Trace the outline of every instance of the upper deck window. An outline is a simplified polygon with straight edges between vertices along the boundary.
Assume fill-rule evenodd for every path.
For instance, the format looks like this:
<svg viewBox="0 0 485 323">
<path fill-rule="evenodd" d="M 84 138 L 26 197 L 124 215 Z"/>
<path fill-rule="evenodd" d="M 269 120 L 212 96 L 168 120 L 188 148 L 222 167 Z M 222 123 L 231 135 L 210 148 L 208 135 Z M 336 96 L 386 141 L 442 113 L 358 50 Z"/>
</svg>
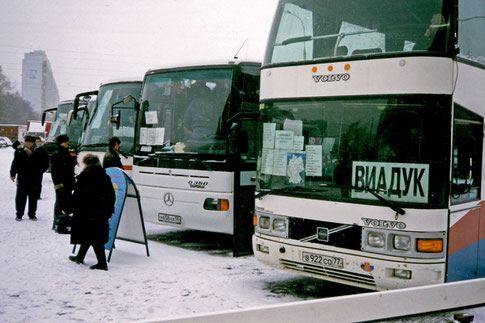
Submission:
<svg viewBox="0 0 485 323">
<path fill-rule="evenodd" d="M 280 4 L 271 32 L 265 59 L 265 64 L 279 63 L 361 55 L 388 53 L 417 52 L 431 52 L 446 53 L 450 44 L 450 9 L 444 5 L 442 0 L 423 1 L 419 0 L 392 2 L 381 0 L 330 0 L 322 1 L 300 0 L 283 0 Z"/>
</svg>

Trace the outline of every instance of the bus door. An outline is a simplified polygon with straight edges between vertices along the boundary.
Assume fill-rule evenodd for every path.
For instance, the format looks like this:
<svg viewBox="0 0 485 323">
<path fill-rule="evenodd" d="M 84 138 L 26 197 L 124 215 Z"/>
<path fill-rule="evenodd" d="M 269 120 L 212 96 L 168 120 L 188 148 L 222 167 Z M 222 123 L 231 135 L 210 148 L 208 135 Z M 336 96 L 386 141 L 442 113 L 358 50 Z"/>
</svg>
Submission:
<svg viewBox="0 0 485 323">
<path fill-rule="evenodd" d="M 256 158 L 257 134 L 257 114 L 253 113 L 254 119 L 247 118 L 232 124 L 230 131 L 229 144 L 229 151 L 234 167 L 234 213 L 233 256 L 238 257 L 252 253 L 252 236 L 254 232 L 253 220 L 255 199 Z"/>
<path fill-rule="evenodd" d="M 450 189 L 450 213 L 448 247 L 447 281 L 456 281 L 476 278 L 485 276 L 485 201 L 481 201 L 482 161 L 483 139 L 483 118 L 455 103 L 454 108 L 452 162 L 452 179 Z"/>
</svg>

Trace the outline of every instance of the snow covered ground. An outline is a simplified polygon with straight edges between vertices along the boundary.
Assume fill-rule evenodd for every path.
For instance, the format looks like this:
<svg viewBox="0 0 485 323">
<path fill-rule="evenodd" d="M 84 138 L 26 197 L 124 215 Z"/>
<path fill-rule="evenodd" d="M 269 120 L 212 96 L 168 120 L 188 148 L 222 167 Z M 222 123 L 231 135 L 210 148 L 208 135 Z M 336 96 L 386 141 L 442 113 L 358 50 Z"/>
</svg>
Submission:
<svg viewBox="0 0 485 323">
<path fill-rule="evenodd" d="M 0 301 L 0 322 L 113 322 L 143 320 L 258 306 L 320 297 L 329 283 L 271 269 L 261 264 L 253 257 L 233 258 L 226 250 L 196 251 L 175 246 L 177 241 L 168 244 L 149 240 L 150 257 L 146 257 L 145 246 L 117 240 L 107 272 L 90 270 L 88 266 L 97 263 L 94 253 L 91 248 L 82 266 L 67 260 L 72 253 L 72 246 L 69 242 L 69 235 L 60 235 L 51 230 L 53 207 L 55 196 L 50 174 L 44 174 L 42 197 L 38 204 L 37 222 L 30 221 L 26 214 L 21 222 L 15 221 L 15 207 L 14 202 L 16 186 L 9 178 L 9 171 L 13 153 L 12 148 L 0 149 Z M 192 236 L 189 232 L 147 223 L 146 227 L 148 235 L 157 240 L 171 240 Z M 348 292 L 340 289 L 329 294 L 340 294 Z"/>
</svg>

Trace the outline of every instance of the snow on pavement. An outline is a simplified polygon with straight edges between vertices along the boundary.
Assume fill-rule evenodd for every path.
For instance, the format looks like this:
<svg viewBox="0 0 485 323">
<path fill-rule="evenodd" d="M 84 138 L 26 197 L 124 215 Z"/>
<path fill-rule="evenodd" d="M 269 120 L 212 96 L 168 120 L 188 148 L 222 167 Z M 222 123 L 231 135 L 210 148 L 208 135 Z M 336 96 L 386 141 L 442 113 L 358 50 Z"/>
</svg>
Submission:
<svg viewBox="0 0 485 323">
<path fill-rule="evenodd" d="M 11 148 L 0 150 L 0 248 L 0 322 L 111 322 L 143 320 L 258 306 L 302 300 L 296 296 L 271 293 L 267 285 L 302 277 L 263 266 L 252 256 L 237 258 L 189 250 L 156 242 L 149 240 L 150 257 L 146 256 L 144 245 L 117 240 L 107 272 L 89 270 L 89 266 L 97 262 L 94 253 L 91 248 L 82 266 L 67 260 L 72 253 L 72 246 L 69 242 L 69 235 L 56 234 L 52 229 L 52 215 L 55 196 L 50 174 L 44 174 L 42 197 L 38 204 L 37 222 L 30 221 L 26 215 L 21 222 L 15 221 L 15 207 L 14 203 L 16 184 L 10 181 L 9 171 L 14 152 Z M 177 229 L 146 223 L 147 234 L 158 234 Z"/>
</svg>

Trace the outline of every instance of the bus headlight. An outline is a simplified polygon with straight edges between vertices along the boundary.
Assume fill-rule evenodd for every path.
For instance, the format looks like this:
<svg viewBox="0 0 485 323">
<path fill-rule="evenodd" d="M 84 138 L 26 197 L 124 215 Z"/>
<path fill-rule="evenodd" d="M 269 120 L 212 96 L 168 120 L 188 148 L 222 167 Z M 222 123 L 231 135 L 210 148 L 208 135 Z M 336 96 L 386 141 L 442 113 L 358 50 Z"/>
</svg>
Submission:
<svg viewBox="0 0 485 323">
<path fill-rule="evenodd" d="M 266 230 L 270 228 L 270 218 L 265 216 L 261 216 L 259 219 L 259 227 Z"/>
<path fill-rule="evenodd" d="M 381 248 L 385 246 L 385 238 L 384 234 L 377 232 L 372 232 L 372 231 L 368 233 L 367 240 L 368 245 L 372 247 Z"/>
<path fill-rule="evenodd" d="M 393 244 L 394 248 L 398 250 L 405 250 L 405 251 L 410 249 L 411 241 L 411 240 L 410 236 L 400 235 L 394 235 Z"/>
<path fill-rule="evenodd" d="M 289 225 L 289 218 L 282 216 L 264 213 L 256 211 L 255 213 L 256 217 L 254 223 L 256 223 L 255 230 L 256 232 L 268 235 L 280 237 L 284 237 L 284 238 L 288 237 Z"/>
<path fill-rule="evenodd" d="M 285 219 L 280 219 L 278 218 L 273 220 L 273 230 L 281 232 L 286 232 L 287 227 Z"/>
</svg>

